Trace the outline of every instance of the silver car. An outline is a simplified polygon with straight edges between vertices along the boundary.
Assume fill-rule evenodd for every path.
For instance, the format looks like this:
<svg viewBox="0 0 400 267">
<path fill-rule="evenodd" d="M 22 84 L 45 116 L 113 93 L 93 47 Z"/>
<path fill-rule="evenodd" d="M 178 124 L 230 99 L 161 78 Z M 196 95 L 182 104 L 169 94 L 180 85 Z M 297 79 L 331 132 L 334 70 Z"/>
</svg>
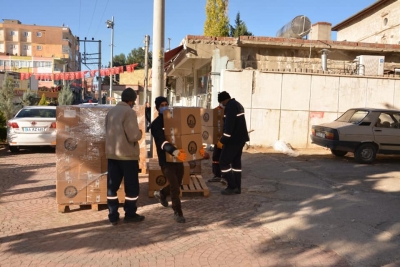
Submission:
<svg viewBox="0 0 400 267">
<path fill-rule="evenodd" d="M 7 122 L 7 142 L 9 146 L 9 150 L 12 152 L 18 152 L 21 147 L 40 146 L 50 146 L 55 147 L 56 143 L 56 106 L 27 106 L 18 111 L 14 118 L 13 118 Z"/>
</svg>

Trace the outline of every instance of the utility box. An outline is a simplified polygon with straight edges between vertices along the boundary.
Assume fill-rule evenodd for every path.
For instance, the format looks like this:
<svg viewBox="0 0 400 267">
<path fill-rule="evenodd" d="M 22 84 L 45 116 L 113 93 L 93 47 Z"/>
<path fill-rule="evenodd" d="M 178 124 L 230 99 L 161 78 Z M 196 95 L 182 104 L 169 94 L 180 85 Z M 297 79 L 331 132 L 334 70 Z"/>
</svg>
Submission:
<svg viewBox="0 0 400 267">
<path fill-rule="evenodd" d="M 383 56 L 365 55 L 361 55 L 356 57 L 358 75 L 369 76 L 383 76 L 384 72 L 384 67 L 385 57 Z"/>
</svg>

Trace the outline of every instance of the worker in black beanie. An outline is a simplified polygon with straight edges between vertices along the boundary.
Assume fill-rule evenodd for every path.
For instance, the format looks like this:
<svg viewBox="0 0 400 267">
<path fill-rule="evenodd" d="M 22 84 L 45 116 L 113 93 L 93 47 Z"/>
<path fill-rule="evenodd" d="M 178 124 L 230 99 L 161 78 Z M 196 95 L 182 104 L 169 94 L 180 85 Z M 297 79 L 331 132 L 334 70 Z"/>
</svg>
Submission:
<svg viewBox="0 0 400 267">
<path fill-rule="evenodd" d="M 151 124 L 151 133 L 154 139 L 157 151 L 158 159 L 163 174 L 169 182 L 169 185 L 163 188 L 159 191 L 155 191 L 154 195 L 160 202 L 163 207 L 168 207 L 167 195 L 171 195 L 172 208 L 174 212 L 174 218 L 176 222 L 183 223 L 186 221 L 183 215 L 180 197 L 180 186 L 182 182 L 184 171 L 183 162 L 166 162 L 166 152 L 174 156 L 181 161 L 185 161 L 186 157 L 186 153 L 182 149 L 178 149 L 166 140 L 164 132 L 164 121 L 163 114 L 169 107 L 168 101 L 164 96 L 160 96 L 155 99 L 155 105 L 159 115 Z"/>
<path fill-rule="evenodd" d="M 224 119 L 223 134 L 216 146 L 222 149 L 219 161 L 221 172 L 221 178 L 225 179 L 228 184 L 227 188 L 221 191 L 221 194 L 226 195 L 241 194 L 241 176 L 242 170 L 241 161 L 242 151 L 245 144 L 249 139 L 245 117 L 245 112 L 243 106 L 233 98 L 231 99 L 230 95 L 225 91 L 218 94 L 218 101 L 220 106 L 224 108 Z"/>
</svg>

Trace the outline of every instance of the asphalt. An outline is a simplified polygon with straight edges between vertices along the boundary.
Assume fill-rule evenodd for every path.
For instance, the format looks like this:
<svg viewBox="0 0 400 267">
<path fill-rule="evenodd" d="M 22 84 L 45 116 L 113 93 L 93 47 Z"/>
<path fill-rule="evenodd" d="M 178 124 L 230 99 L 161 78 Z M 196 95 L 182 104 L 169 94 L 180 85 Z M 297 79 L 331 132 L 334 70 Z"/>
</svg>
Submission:
<svg viewBox="0 0 400 267">
<path fill-rule="evenodd" d="M 264 222 L 267 211 L 260 209 L 261 203 L 266 201 L 263 194 L 272 194 L 276 190 L 273 184 L 265 183 L 262 187 L 255 188 L 245 179 L 246 171 L 244 174 L 242 195 L 224 196 L 219 193 L 224 185 L 217 183 L 208 183 L 211 192 L 209 197 L 191 194 L 187 194 L 182 197 L 184 215 L 187 221 L 184 225 L 174 222 L 172 209 L 163 207 L 153 198 L 148 198 L 147 175 L 140 175 L 140 192 L 138 213 L 146 217 L 142 223 L 120 223 L 116 226 L 111 226 L 107 219 L 108 210 L 104 205 L 100 211 L 92 211 L 89 206 L 71 206 L 71 212 L 58 213 L 55 197 L 55 151 L 39 149 L 12 154 L 3 147 L 0 151 L 0 266 L 238 266 L 351 266 L 346 260 L 335 252 L 304 241 L 282 238 L 265 226 Z M 264 154 L 258 154 L 257 150 L 250 149 L 243 154 L 243 163 L 249 166 Z M 202 160 L 202 174 L 205 179 L 211 177 L 211 160 Z M 123 218 L 123 207 L 119 210 Z"/>
</svg>

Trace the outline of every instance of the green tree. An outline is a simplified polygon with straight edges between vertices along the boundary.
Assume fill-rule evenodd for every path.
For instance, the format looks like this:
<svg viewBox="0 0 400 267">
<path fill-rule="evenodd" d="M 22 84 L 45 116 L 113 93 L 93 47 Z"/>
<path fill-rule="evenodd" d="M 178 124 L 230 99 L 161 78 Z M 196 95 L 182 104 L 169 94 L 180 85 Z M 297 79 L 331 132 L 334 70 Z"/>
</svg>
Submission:
<svg viewBox="0 0 400 267">
<path fill-rule="evenodd" d="M 13 118 L 16 112 L 18 107 L 15 106 L 13 102 L 15 84 L 13 79 L 8 76 L 10 75 L 6 72 L 4 75 L 4 79 L 2 85 L 2 87 L 0 87 L 0 109 L 2 113 L 5 120 L 7 121 L 12 118 Z"/>
<path fill-rule="evenodd" d="M 230 36 L 233 37 L 246 36 L 250 36 L 254 35 L 250 32 L 249 32 L 245 23 L 245 22 L 240 19 L 240 13 L 238 12 L 236 16 L 235 23 L 235 25 L 234 26 L 230 25 Z"/>
<path fill-rule="evenodd" d="M 36 94 L 34 94 L 29 88 L 27 91 L 23 93 L 22 100 L 22 105 L 25 106 L 31 106 L 36 104 L 37 102 Z"/>
<path fill-rule="evenodd" d="M 204 36 L 213 36 L 218 37 L 225 36 L 229 36 L 229 19 L 227 15 L 228 7 L 228 0 L 207 0 L 206 7 L 206 20 L 204 26 Z"/>
<path fill-rule="evenodd" d="M 145 50 L 141 47 L 140 47 L 132 50 L 127 56 L 126 64 L 131 64 L 138 63 L 138 65 L 134 68 L 137 69 L 143 69 L 145 66 Z M 148 55 L 148 59 L 149 68 L 151 68 L 152 62 L 150 59 L 152 58 L 152 54 L 149 50 Z"/>
<path fill-rule="evenodd" d="M 47 102 L 45 94 L 43 93 L 40 100 L 38 104 L 40 106 L 46 106 L 47 104 Z"/>
<path fill-rule="evenodd" d="M 58 101 L 59 105 L 70 105 L 73 103 L 73 99 L 74 97 L 69 85 L 69 83 L 67 86 L 62 88 L 58 95 Z"/>
</svg>

